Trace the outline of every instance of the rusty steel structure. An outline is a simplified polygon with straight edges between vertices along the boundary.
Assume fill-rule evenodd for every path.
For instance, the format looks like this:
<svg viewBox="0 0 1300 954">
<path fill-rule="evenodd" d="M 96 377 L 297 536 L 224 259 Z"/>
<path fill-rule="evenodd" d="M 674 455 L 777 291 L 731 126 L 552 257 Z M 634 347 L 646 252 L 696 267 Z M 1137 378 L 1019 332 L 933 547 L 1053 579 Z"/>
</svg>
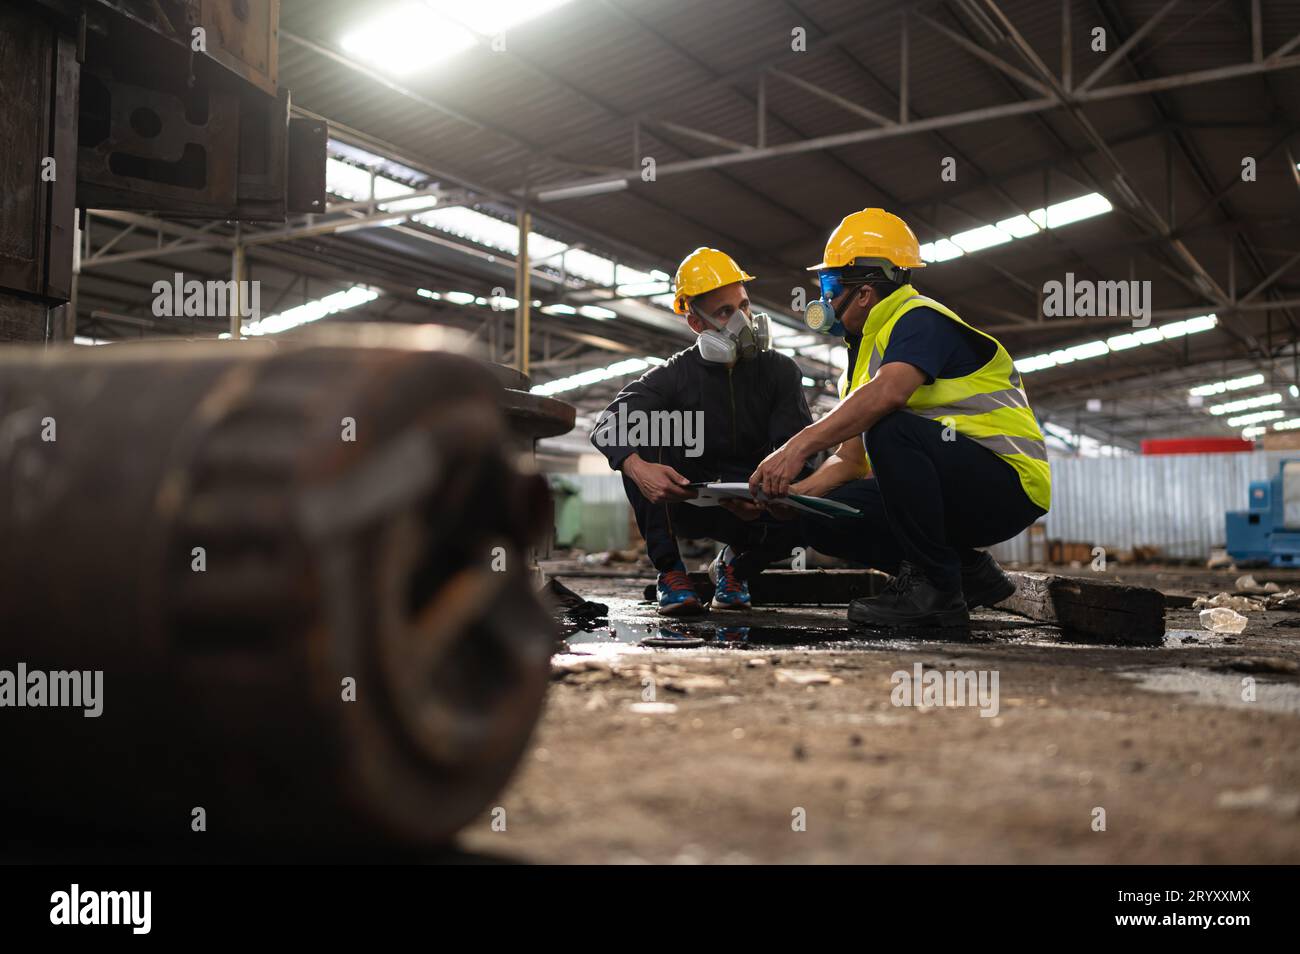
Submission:
<svg viewBox="0 0 1300 954">
<path fill-rule="evenodd" d="M 504 388 L 480 362 L 442 346 L 397 346 L 368 333 L 367 345 L 249 342 L 147 343 L 99 348 L 0 348 L 0 659 L 45 672 L 102 672 L 102 714 L 88 719 L 81 709 L 13 708 L 0 721 L 6 768 L 0 803 L 44 838 L 78 829 L 143 835 L 145 842 L 187 845 L 197 808 L 206 819 L 206 843 L 436 846 L 487 806 L 524 751 L 546 688 L 554 631 L 530 587 L 528 549 L 551 529 L 546 483 L 519 463 L 532 435 L 572 427 L 572 407 Z"/>
<path fill-rule="evenodd" d="M 216 221 L 284 223 L 292 213 L 324 213 L 327 122 L 291 116 L 291 93 L 278 83 L 278 0 L 0 0 L 0 125 L 4 161 L 0 163 L 0 341 L 64 341 L 75 337 L 79 241 L 87 210 L 146 211 Z"/>
</svg>

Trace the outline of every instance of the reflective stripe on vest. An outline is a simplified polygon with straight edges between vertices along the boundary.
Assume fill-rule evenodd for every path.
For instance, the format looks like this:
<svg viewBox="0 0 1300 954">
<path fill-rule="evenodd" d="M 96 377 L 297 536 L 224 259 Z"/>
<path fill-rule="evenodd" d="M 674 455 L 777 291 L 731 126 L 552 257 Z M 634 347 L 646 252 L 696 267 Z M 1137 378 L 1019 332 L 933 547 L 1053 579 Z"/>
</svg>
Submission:
<svg viewBox="0 0 1300 954">
<path fill-rule="evenodd" d="M 995 355 L 980 369 L 959 378 L 940 379 L 916 389 L 904 410 L 928 419 L 939 421 L 1004 458 L 1017 472 L 1027 496 L 1045 511 L 1050 508 L 1050 473 L 1045 442 L 1010 356 L 996 339 L 969 325 L 956 314 L 938 302 L 919 296 L 909 284 L 899 289 L 871 309 L 855 366 L 846 369 L 840 393 L 843 398 L 869 381 L 880 369 L 892 330 L 900 318 L 915 307 L 929 307 L 995 343 Z"/>
</svg>

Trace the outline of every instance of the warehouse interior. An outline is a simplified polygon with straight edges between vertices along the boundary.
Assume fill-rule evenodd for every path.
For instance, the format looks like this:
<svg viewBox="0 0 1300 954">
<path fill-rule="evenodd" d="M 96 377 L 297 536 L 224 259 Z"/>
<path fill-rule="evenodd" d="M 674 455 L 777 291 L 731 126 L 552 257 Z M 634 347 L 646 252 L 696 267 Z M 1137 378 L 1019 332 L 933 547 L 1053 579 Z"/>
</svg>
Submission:
<svg viewBox="0 0 1300 954">
<path fill-rule="evenodd" d="M 1300 854 L 1300 239 L 1300 6 L 1277 0 L 0 0 L 0 137 L 0 480 L 2 667 L 103 670 L 106 705 L 102 720 L 10 718 L 2 735 L 34 761 L 52 737 L 83 753 L 43 781 L 4 800 L 59 827 L 75 817 L 105 839 L 140 830 L 167 860 L 189 857 L 196 787 L 240 822 L 219 836 L 225 858 L 269 837 L 291 856 L 318 838 L 360 852 L 454 845 L 472 855 L 541 863 L 1297 863 Z M 622 388 L 694 344 L 697 334 L 673 308 L 678 264 L 699 246 L 724 250 L 751 276 L 745 292 L 771 320 L 771 349 L 794 360 L 813 421 L 836 409 L 851 361 L 841 339 L 812 332 L 803 320 L 831 229 L 858 209 L 884 209 L 908 223 L 924 260 L 912 283 L 1006 348 L 1042 431 L 1054 497 L 1045 517 L 987 549 L 1020 586 L 1012 602 L 973 611 L 969 634 L 869 632 L 844 616 L 849 602 L 883 592 L 888 574 L 813 550 L 750 579 L 753 607 L 678 620 L 655 612 L 655 573 L 619 474 L 592 444 L 593 429 Z M 111 824 L 69 793 L 140 738 L 172 752 L 181 737 L 211 743 L 180 775 L 111 782 Z M 915 670 L 1000 675 L 999 703 L 899 705 L 894 676 Z M 716 541 L 681 540 L 687 572 L 707 600 Z M 287 824 L 285 801 L 309 781 L 335 793 Z M 280 759 L 308 738 L 297 783 Z M 252 288 L 233 310 L 211 288 Z M 53 599 L 50 579 L 75 580 L 76 597 Z M 36 837 L 2 850 L 39 861 Z M 337 451 L 337 421 L 362 434 Z"/>
</svg>

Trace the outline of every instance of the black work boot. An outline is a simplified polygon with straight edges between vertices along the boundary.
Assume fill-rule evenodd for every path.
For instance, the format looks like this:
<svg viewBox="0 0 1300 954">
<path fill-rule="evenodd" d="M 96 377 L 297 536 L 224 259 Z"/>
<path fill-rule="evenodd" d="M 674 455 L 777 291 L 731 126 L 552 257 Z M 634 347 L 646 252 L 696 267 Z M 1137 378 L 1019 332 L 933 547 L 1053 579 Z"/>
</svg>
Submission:
<svg viewBox="0 0 1300 954">
<path fill-rule="evenodd" d="M 988 552 L 981 552 L 978 560 L 970 566 L 963 566 L 961 570 L 962 589 L 965 601 L 969 609 L 980 607 L 991 607 L 1011 597 L 1016 592 L 1017 586 Z"/>
<path fill-rule="evenodd" d="M 906 562 L 901 564 L 898 573 L 880 596 L 868 600 L 859 598 L 849 604 L 848 615 L 849 621 L 876 628 L 890 629 L 901 628 L 968 628 L 969 614 L 960 592 L 944 592 L 937 589 Z"/>
</svg>

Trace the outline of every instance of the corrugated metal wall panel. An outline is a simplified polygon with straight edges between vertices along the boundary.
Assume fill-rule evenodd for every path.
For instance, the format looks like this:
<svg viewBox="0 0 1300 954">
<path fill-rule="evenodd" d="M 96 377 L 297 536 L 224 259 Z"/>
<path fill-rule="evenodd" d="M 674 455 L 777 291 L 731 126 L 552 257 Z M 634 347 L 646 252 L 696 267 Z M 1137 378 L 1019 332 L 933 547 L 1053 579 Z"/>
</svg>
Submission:
<svg viewBox="0 0 1300 954">
<path fill-rule="evenodd" d="M 1044 520 L 1047 538 L 1099 545 L 1113 551 L 1139 546 L 1158 546 L 1167 557 L 1199 559 L 1224 542 L 1224 515 L 1227 510 L 1246 509 L 1249 482 L 1271 478 L 1283 459 L 1300 457 L 1295 451 L 1257 453 L 1054 459 L 1053 464 L 1053 508 Z M 565 474 L 563 479 L 578 486 L 583 504 L 583 548 L 591 551 L 628 546 L 628 509 L 620 476 L 612 474 L 588 475 Z M 1027 532 L 988 549 L 1003 563 L 1028 562 L 1030 551 Z"/>
<path fill-rule="evenodd" d="M 1278 451 L 1245 454 L 1172 455 L 1117 458 L 1058 459 L 1053 461 L 1053 508 L 1043 521 L 1047 538 L 1086 543 L 1117 550 L 1139 546 L 1158 546 L 1167 557 L 1197 559 L 1207 557 L 1211 548 L 1224 545 L 1224 512 L 1246 508 L 1249 482 L 1273 476 L 1282 460 L 1298 454 Z M 1025 562 L 1029 557 L 1027 533 L 989 549 L 1000 562 Z"/>
<path fill-rule="evenodd" d="M 627 548 L 630 542 L 629 523 L 631 512 L 624 492 L 621 476 L 616 474 L 564 474 L 562 480 L 577 487 L 582 504 L 579 546 L 589 552 Z"/>
</svg>

